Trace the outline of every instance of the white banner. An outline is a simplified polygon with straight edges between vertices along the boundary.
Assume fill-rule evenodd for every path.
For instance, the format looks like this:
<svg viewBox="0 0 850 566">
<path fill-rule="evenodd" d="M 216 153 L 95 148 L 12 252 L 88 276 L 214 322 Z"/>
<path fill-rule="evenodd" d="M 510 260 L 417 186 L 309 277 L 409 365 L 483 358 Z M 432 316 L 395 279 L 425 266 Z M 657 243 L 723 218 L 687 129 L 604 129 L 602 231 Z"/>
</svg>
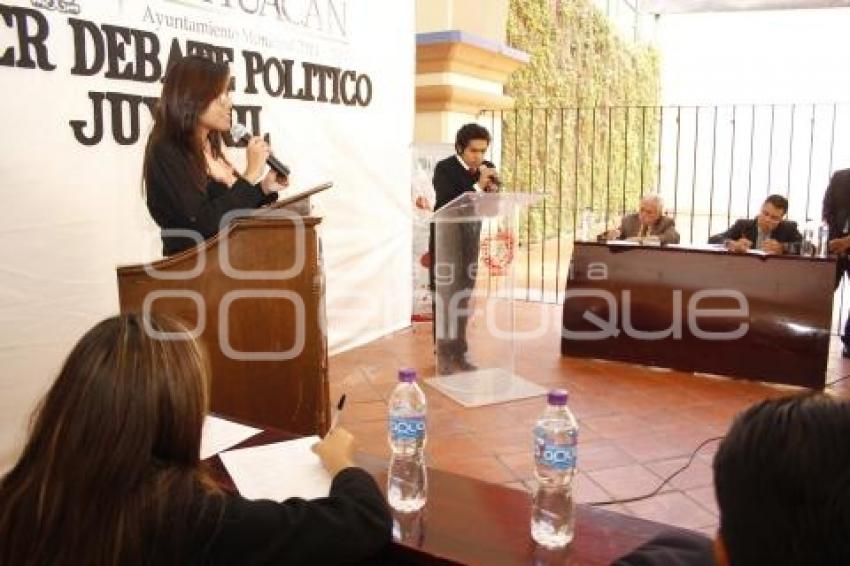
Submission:
<svg viewBox="0 0 850 566">
<path fill-rule="evenodd" d="M 411 310 L 410 157 L 414 108 L 414 12 L 411 0 L 116 0 L 41 0 L 0 2 L 0 71 L 5 139 L 0 165 L 0 259 L 0 473 L 13 462 L 27 418 L 40 394 L 48 387 L 70 346 L 95 322 L 118 311 L 115 267 L 158 259 L 161 248 L 160 236 L 145 207 L 141 179 L 142 154 L 151 123 L 150 109 L 161 91 L 161 79 L 169 60 L 190 53 L 204 53 L 229 63 L 236 87 L 232 94 L 237 119 L 256 132 L 270 133 L 274 151 L 292 170 L 291 182 L 295 190 L 328 180 L 336 186 L 313 199 L 323 212 L 321 233 L 325 260 L 330 351 L 348 348 L 408 325 Z M 242 151 L 231 155 L 239 166 Z"/>
</svg>

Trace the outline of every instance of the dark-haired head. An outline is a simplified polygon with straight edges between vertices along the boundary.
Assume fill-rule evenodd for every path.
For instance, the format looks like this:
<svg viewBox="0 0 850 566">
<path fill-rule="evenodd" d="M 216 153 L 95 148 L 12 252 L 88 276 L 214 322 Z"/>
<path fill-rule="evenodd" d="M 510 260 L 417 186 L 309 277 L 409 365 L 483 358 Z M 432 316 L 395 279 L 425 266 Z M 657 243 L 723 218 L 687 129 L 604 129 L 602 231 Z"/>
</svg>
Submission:
<svg viewBox="0 0 850 566">
<path fill-rule="evenodd" d="M 788 209 L 788 200 L 783 196 L 778 194 L 774 194 L 767 197 L 764 202 L 765 204 L 769 204 L 773 206 L 777 209 L 782 211 L 783 215 L 787 213 Z"/>
<path fill-rule="evenodd" d="M 821 394 L 811 394 L 765 401 L 751 407 L 737 417 L 714 458 L 714 481 L 720 513 L 720 536 L 729 564 L 747 566 L 792 566 L 805 565 L 836 566 L 850 564 L 850 444 L 850 403 Z"/>
<path fill-rule="evenodd" d="M 206 183 L 206 168 L 203 152 L 204 139 L 208 141 L 213 157 L 220 157 L 222 153 L 222 140 L 221 133 L 230 127 L 219 118 L 217 127 L 204 127 L 202 120 L 207 110 L 216 109 L 229 120 L 231 107 L 227 93 L 230 86 L 230 73 L 227 65 L 202 56 L 190 55 L 179 60 L 167 70 L 161 95 L 154 112 L 154 124 L 147 143 L 144 160 L 144 175 L 147 183 L 151 175 L 151 168 L 159 167 L 163 176 L 174 186 L 186 185 L 202 191 Z"/>
<path fill-rule="evenodd" d="M 491 140 L 490 134 L 487 129 L 476 123 L 469 123 L 464 125 L 456 132 L 455 149 L 458 154 L 462 154 L 474 139 L 485 142 L 488 147 Z"/>
<path fill-rule="evenodd" d="M 760 212 L 757 218 L 757 222 L 762 231 L 769 233 L 773 231 L 779 224 L 787 213 L 788 207 L 788 202 L 786 198 L 778 194 L 774 194 L 767 197 L 763 204 Z"/>
<path fill-rule="evenodd" d="M 491 139 L 488 130 L 476 123 L 468 123 L 461 127 L 456 134 L 455 148 L 457 153 L 468 168 L 476 170 L 480 168 L 484 161 L 484 157 L 489 145 Z"/>
<path fill-rule="evenodd" d="M 180 529 L 192 524 L 191 506 L 210 492 L 199 459 L 202 426 L 207 404 L 205 356 L 180 322 L 161 316 L 122 315 L 105 320 L 88 331 L 72 349 L 58 376 L 34 414 L 28 441 L 17 464 L 0 482 L 0 564 L 122 564 L 143 562 L 147 558 L 179 551 Z M 164 542 L 158 549 L 147 543 L 153 540 Z M 163 536 L 146 537 L 153 531 Z"/>
</svg>

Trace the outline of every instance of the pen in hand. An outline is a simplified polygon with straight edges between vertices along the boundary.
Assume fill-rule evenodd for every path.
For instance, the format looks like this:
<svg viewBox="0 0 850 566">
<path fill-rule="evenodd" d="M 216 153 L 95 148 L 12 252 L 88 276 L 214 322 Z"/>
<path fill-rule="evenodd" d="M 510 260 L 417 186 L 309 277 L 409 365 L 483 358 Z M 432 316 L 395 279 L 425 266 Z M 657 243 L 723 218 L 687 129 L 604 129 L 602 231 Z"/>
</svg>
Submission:
<svg viewBox="0 0 850 566">
<path fill-rule="evenodd" d="M 346 394 L 342 394 L 337 404 L 336 410 L 332 418 L 331 424 L 329 430 L 330 431 L 334 429 L 338 424 L 340 416 L 345 404 L 346 398 Z"/>
<path fill-rule="evenodd" d="M 346 395 L 342 394 L 338 402 L 336 409 L 332 417 L 330 427 L 322 440 L 313 445 L 312 450 L 319 456 L 325 469 L 333 476 L 343 469 L 354 466 L 352 455 L 354 439 L 345 429 L 337 429 L 340 415 L 345 403 Z"/>
</svg>

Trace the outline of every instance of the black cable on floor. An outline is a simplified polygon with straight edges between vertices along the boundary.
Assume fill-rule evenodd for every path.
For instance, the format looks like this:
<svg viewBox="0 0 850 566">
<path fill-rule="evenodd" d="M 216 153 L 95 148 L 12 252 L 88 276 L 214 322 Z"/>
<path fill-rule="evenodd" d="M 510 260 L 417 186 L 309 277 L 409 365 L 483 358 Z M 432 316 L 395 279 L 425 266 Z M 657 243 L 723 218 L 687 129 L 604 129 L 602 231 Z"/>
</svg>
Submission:
<svg viewBox="0 0 850 566">
<path fill-rule="evenodd" d="M 658 494 L 661 490 L 666 485 L 674 478 L 690 466 L 698 453 L 703 447 L 712 442 L 722 440 L 725 436 L 719 436 L 710 438 L 705 440 L 696 447 L 691 454 L 687 463 L 665 478 L 652 492 L 644 495 L 627 498 L 587 503 L 587 505 L 594 506 L 605 506 L 609 505 L 634 502 L 650 498 Z"/>
<path fill-rule="evenodd" d="M 829 383 L 825 386 L 825 389 L 828 389 L 845 380 L 848 378 L 850 378 L 850 374 L 841 377 Z"/>
</svg>

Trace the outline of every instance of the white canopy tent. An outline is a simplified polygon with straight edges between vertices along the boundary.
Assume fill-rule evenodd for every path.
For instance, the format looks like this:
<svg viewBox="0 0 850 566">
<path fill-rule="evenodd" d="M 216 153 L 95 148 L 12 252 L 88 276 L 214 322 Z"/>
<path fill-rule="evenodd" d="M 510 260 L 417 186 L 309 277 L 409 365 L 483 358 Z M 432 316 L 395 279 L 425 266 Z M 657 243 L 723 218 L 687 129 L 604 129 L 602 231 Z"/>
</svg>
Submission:
<svg viewBox="0 0 850 566">
<path fill-rule="evenodd" d="M 698 12 L 721 12 L 751 10 L 773 10 L 830 8 L 850 7 L 850 1 L 846 0 L 637 0 L 641 11 L 658 14 Z"/>
</svg>

